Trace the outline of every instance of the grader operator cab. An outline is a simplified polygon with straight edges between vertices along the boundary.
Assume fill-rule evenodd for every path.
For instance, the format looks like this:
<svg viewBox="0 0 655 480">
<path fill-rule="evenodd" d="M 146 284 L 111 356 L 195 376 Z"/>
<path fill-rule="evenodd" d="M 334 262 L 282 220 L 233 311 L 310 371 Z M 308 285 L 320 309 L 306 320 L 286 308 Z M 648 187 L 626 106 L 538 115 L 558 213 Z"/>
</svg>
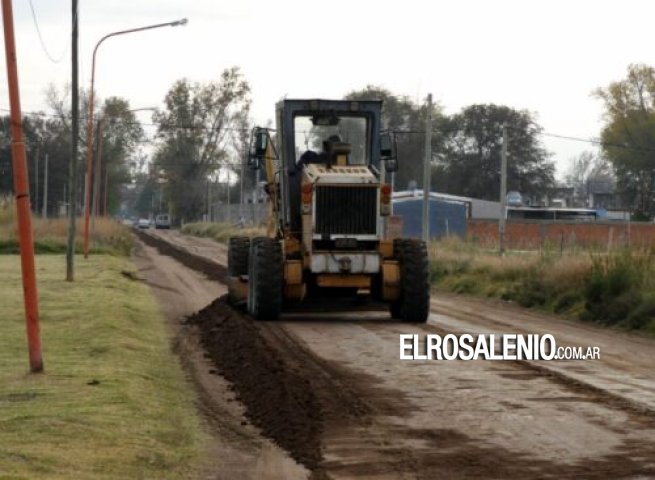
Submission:
<svg viewBox="0 0 655 480">
<path fill-rule="evenodd" d="M 392 317 L 409 322 L 426 322 L 429 310 L 429 277 L 426 244 L 414 239 L 385 238 L 386 220 L 391 211 L 391 186 L 384 181 L 385 175 L 398 167 L 391 135 L 381 133 L 381 101 L 282 100 L 276 107 L 277 126 L 273 136 L 268 129 L 254 128 L 249 163 L 254 168 L 265 168 L 270 208 L 268 236 L 255 238 L 231 237 L 228 249 L 228 285 L 232 304 L 246 304 L 248 312 L 257 319 L 274 320 L 288 307 L 317 298 L 365 300 L 388 304 Z"/>
</svg>

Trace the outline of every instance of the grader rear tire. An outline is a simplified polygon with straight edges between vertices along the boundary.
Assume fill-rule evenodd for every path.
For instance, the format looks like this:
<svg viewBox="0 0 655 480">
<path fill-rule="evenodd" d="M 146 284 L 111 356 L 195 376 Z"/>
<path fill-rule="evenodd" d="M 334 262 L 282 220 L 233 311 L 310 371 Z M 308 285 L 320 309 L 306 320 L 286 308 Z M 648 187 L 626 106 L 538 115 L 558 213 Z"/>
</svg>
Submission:
<svg viewBox="0 0 655 480">
<path fill-rule="evenodd" d="M 248 262 L 250 245 L 250 241 L 249 237 L 241 236 L 234 237 L 230 237 L 228 245 L 228 275 L 230 276 L 237 277 L 248 274 Z"/>
<path fill-rule="evenodd" d="M 401 281 L 401 297 L 396 300 L 392 301 L 390 305 L 390 314 L 393 319 L 402 319 L 402 279 Z M 395 239 L 393 245 L 393 258 L 400 262 L 404 251 L 403 247 L 405 246 L 406 239 Z"/>
<path fill-rule="evenodd" d="M 429 266 L 427 250 L 425 242 L 411 239 L 401 239 L 394 242 L 394 254 L 400 265 L 400 298 L 395 302 L 391 304 L 390 310 L 393 317 L 409 323 L 425 323 L 429 315 L 430 286 L 429 281 Z"/>
<path fill-rule="evenodd" d="M 278 320 L 282 306 L 282 292 L 284 280 L 283 275 L 283 266 L 282 249 L 278 240 L 265 237 L 256 237 L 250 243 L 249 266 L 249 281 L 247 309 L 250 315 L 259 320 Z"/>
</svg>

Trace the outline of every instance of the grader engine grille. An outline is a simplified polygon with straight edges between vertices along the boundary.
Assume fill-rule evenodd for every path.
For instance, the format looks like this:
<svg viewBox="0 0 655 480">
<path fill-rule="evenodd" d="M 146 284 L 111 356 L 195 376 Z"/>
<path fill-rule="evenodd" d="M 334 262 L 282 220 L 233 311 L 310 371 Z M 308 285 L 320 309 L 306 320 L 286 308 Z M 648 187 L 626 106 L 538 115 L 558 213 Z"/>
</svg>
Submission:
<svg viewBox="0 0 655 480">
<path fill-rule="evenodd" d="M 360 235 L 375 235 L 377 230 L 377 193 L 378 189 L 374 186 L 317 186 L 315 194 L 316 207 L 315 234 Z"/>
</svg>

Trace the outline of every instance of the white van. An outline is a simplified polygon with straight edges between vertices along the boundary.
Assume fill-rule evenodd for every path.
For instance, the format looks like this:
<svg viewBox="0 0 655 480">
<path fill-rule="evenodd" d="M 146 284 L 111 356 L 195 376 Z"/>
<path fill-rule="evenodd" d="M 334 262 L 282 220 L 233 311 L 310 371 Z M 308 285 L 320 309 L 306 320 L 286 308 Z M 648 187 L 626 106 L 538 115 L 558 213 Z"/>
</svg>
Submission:
<svg viewBox="0 0 655 480">
<path fill-rule="evenodd" d="M 155 221 L 155 228 L 158 229 L 170 229 L 170 218 L 168 214 L 160 214 L 156 216 Z"/>
</svg>

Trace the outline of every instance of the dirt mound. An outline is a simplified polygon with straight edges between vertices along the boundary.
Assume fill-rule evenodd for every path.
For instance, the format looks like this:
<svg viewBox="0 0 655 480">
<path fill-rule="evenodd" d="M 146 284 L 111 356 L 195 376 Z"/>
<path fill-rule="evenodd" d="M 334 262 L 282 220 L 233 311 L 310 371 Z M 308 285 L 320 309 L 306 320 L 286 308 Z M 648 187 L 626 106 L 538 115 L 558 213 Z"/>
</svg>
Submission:
<svg viewBox="0 0 655 480">
<path fill-rule="evenodd" d="M 239 399 L 246 406 L 246 415 L 263 433 L 289 452 L 294 459 L 311 469 L 315 469 L 321 461 L 320 441 L 323 425 L 323 409 L 311 386 L 311 381 L 301 372 L 290 366 L 281 353 L 262 336 L 258 325 L 250 318 L 242 315 L 227 305 L 225 297 L 221 297 L 204 309 L 187 319 L 187 323 L 194 324 L 200 328 L 205 349 L 220 374 L 232 383 Z"/>
</svg>

